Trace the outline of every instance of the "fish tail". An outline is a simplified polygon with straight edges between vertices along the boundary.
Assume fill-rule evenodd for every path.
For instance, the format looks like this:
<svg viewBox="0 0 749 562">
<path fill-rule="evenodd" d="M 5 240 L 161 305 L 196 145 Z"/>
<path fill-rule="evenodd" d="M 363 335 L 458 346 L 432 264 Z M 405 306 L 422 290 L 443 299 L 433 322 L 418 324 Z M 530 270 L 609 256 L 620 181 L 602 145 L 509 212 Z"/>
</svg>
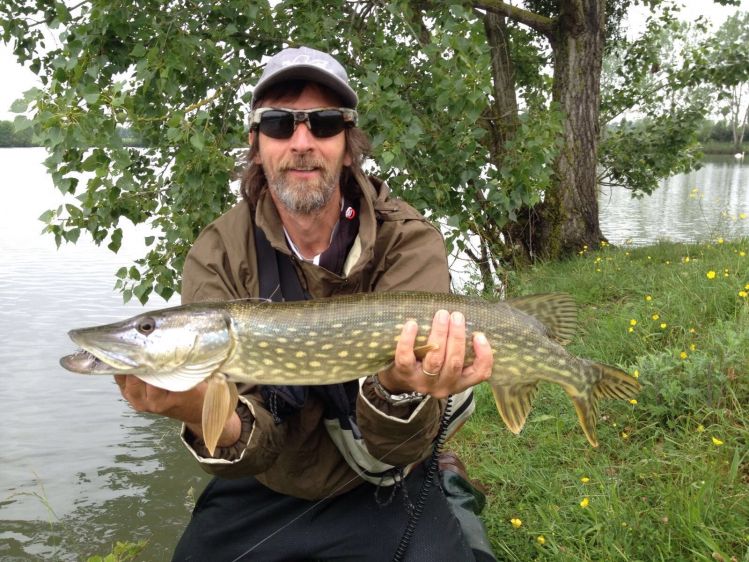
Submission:
<svg viewBox="0 0 749 562">
<path fill-rule="evenodd" d="M 631 399 L 639 392 L 640 386 L 637 380 L 615 367 L 599 363 L 583 361 L 583 369 L 586 380 L 595 381 L 592 385 L 586 385 L 584 391 L 565 385 L 565 390 L 572 400 L 575 407 L 579 422 L 589 443 L 594 447 L 599 446 L 596 434 L 596 424 L 598 416 L 598 401 L 602 398 Z"/>
</svg>

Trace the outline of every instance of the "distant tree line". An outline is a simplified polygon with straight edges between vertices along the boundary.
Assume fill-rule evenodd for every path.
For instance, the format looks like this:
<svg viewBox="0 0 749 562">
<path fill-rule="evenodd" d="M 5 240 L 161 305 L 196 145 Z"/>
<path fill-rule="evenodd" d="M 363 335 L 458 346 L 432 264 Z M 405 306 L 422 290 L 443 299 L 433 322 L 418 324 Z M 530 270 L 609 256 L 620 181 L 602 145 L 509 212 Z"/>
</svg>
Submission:
<svg viewBox="0 0 749 562">
<path fill-rule="evenodd" d="M 25 147 L 42 146 L 42 144 L 33 138 L 33 132 L 31 128 L 26 128 L 17 132 L 12 121 L 0 121 L 0 148 L 5 147 Z M 117 132 L 125 146 L 145 146 L 135 133 L 126 127 L 117 127 Z"/>
<path fill-rule="evenodd" d="M 32 138 L 32 130 L 28 129 L 18 132 L 16 132 L 13 122 L 9 121 L 0 121 L 0 147 L 20 147 L 39 146 L 34 144 Z"/>
<path fill-rule="evenodd" d="M 733 146 L 734 142 L 734 131 L 730 121 L 724 120 L 714 122 L 706 119 L 699 129 L 697 133 L 699 141 L 704 144 L 717 143 L 726 143 Z"/>
</svg>

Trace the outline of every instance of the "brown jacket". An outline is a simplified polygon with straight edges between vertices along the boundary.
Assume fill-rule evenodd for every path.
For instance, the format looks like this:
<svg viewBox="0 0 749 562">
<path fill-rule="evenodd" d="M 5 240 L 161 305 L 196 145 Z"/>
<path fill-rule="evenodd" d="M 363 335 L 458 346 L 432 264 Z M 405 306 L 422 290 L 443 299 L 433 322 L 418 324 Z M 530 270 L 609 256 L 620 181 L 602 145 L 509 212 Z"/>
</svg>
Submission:
<svg viewBox="0 0 749 562">
<path fill-rule="evenodd" d="M 260 482 L 278 492 L 306 499 L 316 499 L 351 489 L 368 476 L 393 466 L 407 465 L 427 457 L 438 428 L 441 404 L 428 397 L 417 405 L 393 407 L 375 395 L 369 382 L 362 380 L 356 407 L 357 431 L 331 426 L 331 421 L 324 419 L 322 404 L 311 394 L 301 411 L 277 425 L 264 404 L 257 387 L 243 388 L 238 410 L 243 424 L 242 438 L 234 447 L 217 450 L 216 458 L 209 458 L 203 443 L 183 429 L 183 440 L 206 471 L 224 477 L 255 475 Z M 389 198 L 386 184 L 374 180 L 362 188 L 359 235 L 350 252 L 342 276 L 296 258 L 287 246 L 280 219 L 271 198 L 265 192 L 258 203 L 254 219 L 275 249 L 291 256 L 302 285 L 313 298 L 360 292 L 409 290 L 449 292 L 449 276 L 443 240 L 438 230 L 412 208 L 401 201 Z M 217 219 L 202 232 L 188 255 L 183 272 L 182 303 L 258 297 L 259 289 L 253 226 L 248 203 L 242 202 Z"/>
</svg>

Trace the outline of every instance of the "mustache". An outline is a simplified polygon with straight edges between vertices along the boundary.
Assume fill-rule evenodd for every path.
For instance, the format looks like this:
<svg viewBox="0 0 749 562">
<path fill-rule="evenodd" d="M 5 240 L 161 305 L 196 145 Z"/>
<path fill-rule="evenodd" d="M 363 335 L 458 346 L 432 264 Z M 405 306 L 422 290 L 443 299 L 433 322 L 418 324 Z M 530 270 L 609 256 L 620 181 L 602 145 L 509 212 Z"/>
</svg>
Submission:
<svg viewBox="0 0 749 562">
<path fill-rule="evenodd" d="M 325 169 L 325 161 L 315 157 L 302 155 L 282 161 L 280 168 L 282 171 L 286 171 L 294 169 L 317 168 Z"/>
</svg>

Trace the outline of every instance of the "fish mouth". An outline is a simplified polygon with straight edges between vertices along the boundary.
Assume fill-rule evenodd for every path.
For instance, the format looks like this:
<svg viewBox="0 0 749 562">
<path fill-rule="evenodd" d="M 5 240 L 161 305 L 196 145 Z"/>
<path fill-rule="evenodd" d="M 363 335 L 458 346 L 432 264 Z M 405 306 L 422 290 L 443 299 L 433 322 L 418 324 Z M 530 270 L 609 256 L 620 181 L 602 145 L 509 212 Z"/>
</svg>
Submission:
<svg viewBox="0 0 749 562">
<path fill-rule="evenodd" d="M 89 367 L 94 370 L 86 370 L 82 374 L 95 373 L 126 373 L 131 372 L 138 367 L 138 363 L 125 355 L 114 350 L 106 349 L 108 341 L 121 347 L 122 343 L 119 338 L 108 338 L 102 334 L 98 334 L 94 341 L 90 341 L 90 335 L 87 329 L 73 330 L 67 333 L 75 344 L 79 345 L 81 349 L 75 353 L 61 359 L 62 366 L 68 369 L 67 365 L 88 369 Z M 82 372 L 73 368 L 73 372 Z"/>
<path fill-rule="evenodd" d="M 72 354 L 65 356 L 60 359 L 60 365 L 67 370 L 73 372 L 81 374 L 114 374 L 119 372 L 119 371 L 84 349 L 80 349 Z"/>
</svg>

